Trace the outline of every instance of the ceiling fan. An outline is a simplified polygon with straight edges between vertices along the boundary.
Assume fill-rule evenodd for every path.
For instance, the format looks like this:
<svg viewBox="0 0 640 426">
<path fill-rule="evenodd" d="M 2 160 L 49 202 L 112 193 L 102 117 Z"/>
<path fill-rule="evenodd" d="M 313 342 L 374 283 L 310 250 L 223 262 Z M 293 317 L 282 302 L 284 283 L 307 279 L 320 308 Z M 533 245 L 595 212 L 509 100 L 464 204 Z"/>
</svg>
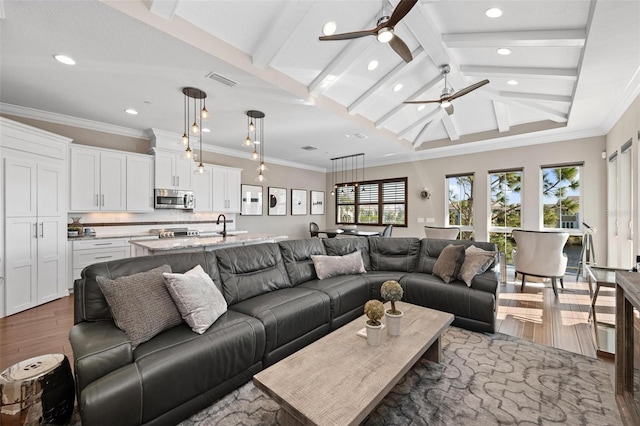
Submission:
<svg viewBox="0 0 640 426">
<path fill-rule="evenodd" d="M 389 43 L 393 50 L 407 63 L 412 61 L 413 57 L 408 47 L 393 31 L 396 24 L 405 17 L 406 14 L 414 7 L 418 0 L 401 0 L 396 7 L 390 16 L 384 16 L 378 19 L 376 28 L 368 30 L 330 35 L 324 36 L 320 36 L 319 40 L 323 41 L 330 40 L 346 40 L 358 38 L 370 35 L 376 36 L 378 41 L 382 43 Z"/>
<path fill-rule="evenodd" d="M 434 100 L 410 101 L 405 101 L 404 104 L 415 104 L 440 103 L 441 108 L 444 108 L 448 115 L 452 115 L 454 111 L 451 101 L 469 93 L 489 83 L 489 80 L 486 79 L 466 87 L 453 94 L 453 88 L 448 86 L 447 77 L 450 71 L 450 65 L 443 65 L 441 68 L 441 72 L 445 80 L 445 86 L 442 92 L 440 99 Z"/>
</svg>

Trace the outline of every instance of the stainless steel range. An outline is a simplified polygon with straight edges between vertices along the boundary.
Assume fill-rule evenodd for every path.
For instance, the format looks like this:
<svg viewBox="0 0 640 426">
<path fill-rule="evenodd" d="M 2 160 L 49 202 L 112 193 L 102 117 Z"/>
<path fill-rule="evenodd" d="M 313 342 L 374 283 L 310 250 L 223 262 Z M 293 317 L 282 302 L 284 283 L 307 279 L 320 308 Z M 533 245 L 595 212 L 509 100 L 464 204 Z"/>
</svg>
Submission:
<svg viewBox="0 0 640 426">
<path fill-rule="evenodd" d="M 190 229 L 186 228 L 163 228 L 159 229 L 151 229 L 149 232 L 152 234 L 158 235 L 160 239 L 161 238 L 189 237 L 197 236 L 201 235 L 200 234 L 199 230 Z"/>
</svg>

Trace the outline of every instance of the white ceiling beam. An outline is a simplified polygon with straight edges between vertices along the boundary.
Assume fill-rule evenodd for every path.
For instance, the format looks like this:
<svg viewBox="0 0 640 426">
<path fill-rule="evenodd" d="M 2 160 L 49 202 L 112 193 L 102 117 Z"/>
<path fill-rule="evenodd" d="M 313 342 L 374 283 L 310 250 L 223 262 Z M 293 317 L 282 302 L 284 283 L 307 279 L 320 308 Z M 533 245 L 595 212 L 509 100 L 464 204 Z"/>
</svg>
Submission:
<svg viewBox="0 0 640 426">
<path fill-rule="evenodd" d="M 410 106 L 407 104 L 401 103 L 388 112 L 384 115 L 378 120 L 374 124 L 376 128 L 380 128 L 384 126 L 384 124 L 405 107 Z M 412 99 L 418 96 L 427 91 L 442 81 L 442 77 L 438 76 L 423 86 L 408 97 L 404 100 Z"/>
<path fill-rule="evenodd" d="M 578 29 L 576 30 L 553 30 L 531 31 L 490 32 L 478 33 L 459 33 L 443 34 L 442 39 L 445 45 L 450 48 L 469 47 L 583 47 L 586 39 L 586 33 L 584 29 Z"/>
<path fill-rule="evenodd" d="M 150 11 L 155 14 L 169 21 L 172 20 L 176 12 L 179 0 L 151 0 Z"/>
<path fill-rule="evenodd" d="M 440 122 L 443 116 L 446 115 L 446 111 L 442 108 L 439 108 L 439 110 L 436 114 L 433 120 L 426 124 L 414 140 L 413 145 L 414 149 L 419 148 L 427 139 L 429 134 L 433 132 L 438 122 Z"/>
<path fill-rule="evenodd" d="M 281 49 L 294 33 L 305 17 L 313 5 L 313 2 L 305 1 L 297 1 L 295 2 L 285 2 L 274 22 L 271 23 L 267 32 L 261 36 L 260 41 L 252 53 L 252 61 L 253 65 L 261 69 L 266 69 L 275 58 Z"/>
<path fill-rule="evenodd" d="M 438 105 L 435 109 L 431 111 L 425 116 L 419 119 L 412 123 L 397 134 L 398 138 L 402 139 L 411 131 L 416 127 L 429 121 L 433 120 L 442 108 Z"/>
<path fill-rule="evenodd" d="M 455 124 L 451 118 L 451 116 L 447 114 L 443 114 L 445 115 L 442 115 L 442 122 L 448 134 L 451 141 L 455 141 L 459 140 L 460 136 Z"/>
<path fill-rule="evenodd" d="M 492 102 L 495 116 L 498 127 L 500 133 L 508 132 L 510 130 L 510 126 L 508 112 L 506 105 L 500 102 L 493 100 Z"/>
<path fill-rule="evenodd" d="M 482 91 L 478 91 L 478 95 L 484 96 L 494 101 L 500 102 L 510 106 L 527 109 L 533 111 L 546 118 L 559 123 L 567 122 L 568 119 L 567 114 L 530 102 L 511 99 L 503 97 L 498 93 L 490 90 L 484 90 Z"/>
<path fill-rule="evenodd" d="M 412 69 L 425 53 L 424 49 L 420 46 L 412 52 L 413 60 L 411 63 L 407 64 L 403 61 L 397 65 L 390 71 L 373 85 L 353 102 L 348 106 L 347 111 L 353 115 L 357 114 L 366 101 L 376 92 L 398 76 L 402 71 L 406 72 Z"/>
<path fill-rule="evenodd" d="M 464 65 L 460 67 L 460 71 L 469 76 L 474 76 L 487 78 L 492 77 L 515 78 L 537 78 L 567 80 L 576 80 L 578 76 L 577 69 L 544 68 L 522 67 L 497 67 Z"/>
<path fill-rule="evenodd" d="M 573 99 L 569 96 L 557 95 L 546 94 L 526 93 L 518 92 L 503 91 L 499 92 L 500 96 L 507 98 L 515 99 L 528 100 L 550 102 L 554 102 L 571 103 Z"/>
</svg>

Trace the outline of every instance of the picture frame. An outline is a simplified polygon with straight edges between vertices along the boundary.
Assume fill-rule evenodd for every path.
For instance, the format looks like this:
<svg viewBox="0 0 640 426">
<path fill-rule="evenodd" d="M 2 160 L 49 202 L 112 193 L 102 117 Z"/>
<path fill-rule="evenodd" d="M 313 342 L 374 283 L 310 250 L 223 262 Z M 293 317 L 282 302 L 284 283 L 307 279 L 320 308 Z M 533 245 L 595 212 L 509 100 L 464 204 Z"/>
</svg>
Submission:
<svg viewBox="0 0 640 426">
<path fill-rule="evenodd" d="M 287 215 L 287 192 L 286 188 L 272 187 L 268 187 L 268 215 L 274 216 L 283 215 Z"/>
<path fill-rule="evenodd" d="M 291 189 L 291 215 L 307 215 L 307 190 Z"/>
<path fill-rule="evenodd" d="M 248 185 L 242 184 L 241 187 L 241 215 L 248 216 L 261 216 L 263 213 L 263 186 Z"/>
<path fill-rule="evenodd" d="M 310 190 L 310 215 L 324 215 L 325 211 L 324 205 L 325 203 L 325 191 L 318 191 Z"/>
</svg>

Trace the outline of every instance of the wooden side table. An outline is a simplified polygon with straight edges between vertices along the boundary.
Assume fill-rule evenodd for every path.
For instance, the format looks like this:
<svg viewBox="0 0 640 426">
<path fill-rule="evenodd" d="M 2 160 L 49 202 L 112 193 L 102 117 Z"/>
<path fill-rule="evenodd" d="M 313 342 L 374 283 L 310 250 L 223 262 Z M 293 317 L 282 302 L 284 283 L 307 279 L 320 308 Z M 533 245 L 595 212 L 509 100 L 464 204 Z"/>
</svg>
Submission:
<svg viewBox="0 0 640 426">
<path fill-rule="evenodd" d="M 67 424 L 72 415 L 75 395 L 74 382 L 69 362 L 66 356 L 62 354 L 48 354 L 26 360 L 12 366 L 0 373 L 0 422 L 3 426 L 24 425 L 55 424 Z"/>
</svg>

